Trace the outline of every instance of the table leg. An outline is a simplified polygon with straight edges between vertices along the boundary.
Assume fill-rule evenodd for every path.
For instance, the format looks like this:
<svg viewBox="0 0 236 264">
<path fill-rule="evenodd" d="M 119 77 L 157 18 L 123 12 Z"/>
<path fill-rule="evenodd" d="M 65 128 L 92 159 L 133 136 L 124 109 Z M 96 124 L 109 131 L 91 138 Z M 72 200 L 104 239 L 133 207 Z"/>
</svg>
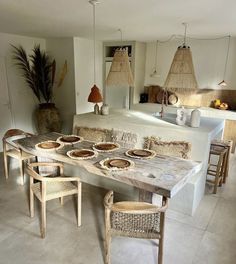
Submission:
<svg viewBox="0 0 236 264">
<path fill-rule="evenodd" d="M 139 190 L 139 201 L 141 202 L 145 202 L 152 203 L 152 199 L 153 193 L 151 193 L 151 192 L 140 189 Z"/>
</svg>

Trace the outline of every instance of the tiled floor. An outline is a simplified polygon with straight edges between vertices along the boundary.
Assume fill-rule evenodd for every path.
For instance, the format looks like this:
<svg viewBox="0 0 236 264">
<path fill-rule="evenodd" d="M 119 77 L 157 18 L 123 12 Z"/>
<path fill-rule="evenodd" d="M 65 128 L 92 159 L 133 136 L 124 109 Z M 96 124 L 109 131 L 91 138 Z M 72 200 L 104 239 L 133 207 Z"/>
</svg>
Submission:
<svg viewBox="0 0 236 264">
<path fill-rule="evenodd" d="M 106 190 L 83 184 L 83 195 L 82 224 L 80 228 L 76 228 L 75 201 L 70 198 L 65 198 L 65 203 L 62 207 L 57 199 L 47 203 L 47 234 L 45 239 L 41 239 L 39 233 L 39 209 L 36 205 L 36 214 L 34 219 L 29 218 L 28 201 L 28 183 L 23 186 L 17 184 L 19 171 L 15 169 L 11 172 L 10 179 L 6 182 L 3 175 L 3 169 L 1 165 L 0 172 L 0 264 L 65 264 L 69 263 L 84 264 L 103 264 L 103 232 L 104 228 L 103 209 L 103 200 Z M 231 158 L 230 176 L 226 185 L 220 189 L 216 195 L 210 194 L 210 190 L 207 186 L 207 192 L 193 218 L 171 210 L 167 211 L 164 263 L 169 264 L 236 264 L 236 177 L 235 173 L 236 167 L 236 155 Z M 157 264 L 155 241 L 151 241 L 123 238 L 114 238 L 112 245 L 112 264 Z"/>
</svg>

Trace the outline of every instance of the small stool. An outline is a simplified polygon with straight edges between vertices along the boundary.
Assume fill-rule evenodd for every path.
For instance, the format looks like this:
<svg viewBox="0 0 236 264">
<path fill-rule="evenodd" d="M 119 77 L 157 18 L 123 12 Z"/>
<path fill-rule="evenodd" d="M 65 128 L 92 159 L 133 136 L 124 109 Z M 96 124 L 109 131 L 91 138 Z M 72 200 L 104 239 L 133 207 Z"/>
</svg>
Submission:
<svg viewBox="0 0 236 264">
<path fill-rule="evenodd" d="M 214 188 L 213 193 L 216 194 L 218 185 L 221 186 L 224 180 L 225 175 L 226 171 L 226 164 L 227 150 L 225 147 L 221 146 L 216 146 L 212 144 L 210 149 L 208 165 L 207 175 L 210 175 L 214 177 L 214 180 L 210 179 L 205 180 L 209 183 L 214 184 Z M 215 164 L 211 163 L 211 157 L 213 156 L 217 156 L 218 158 L 217 164 Z"/>
<path fill-rule="evenodd" d="M 225 172 L 223 180 L 223 183 L 226 183 L 226 180 L 228 176 L 229 170 L 229 163 L 230 155 L 233 143 L 233 141 L 231 140 L 213 140 L 211 145 L 214 146 L 219 146 L 223 147 L 227 149 L 225 166 Z"/>
</svg>

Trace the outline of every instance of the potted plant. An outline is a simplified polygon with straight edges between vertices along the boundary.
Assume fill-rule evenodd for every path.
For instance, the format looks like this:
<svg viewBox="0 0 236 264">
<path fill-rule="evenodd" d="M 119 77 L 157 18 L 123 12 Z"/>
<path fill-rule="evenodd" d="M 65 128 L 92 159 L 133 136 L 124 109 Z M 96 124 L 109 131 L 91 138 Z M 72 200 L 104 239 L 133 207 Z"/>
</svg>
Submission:
<svg viewBox="0 0 236 264">
<path fill-rule="evenodd" d="M 33 49 L 31 55 L 27 56 L 25 49 L 21 46 L 17 47 L 12 44 L 13 50 L 13 59 L 15 60 L 15 64 L 21 69 L 23 76 L 27 84 L 31 89 L 39 102 L 39 107 L 36 111 L 36 117 L 38 132 L 43 133 L 54 131 L 59 132 L 61 131 L 61 125 L 60 116 L 58 110 L 55 105 L 52 101 L 53 97 L 53 92 L 55 77 L 56 66 L 56 62 L 49 57 L 46 52 L 40 49 L 40 45 L 36 45 Z M 58 86 L 61 85 L 66 73 L 66 61 L 65 63 Z"/>
</svg>

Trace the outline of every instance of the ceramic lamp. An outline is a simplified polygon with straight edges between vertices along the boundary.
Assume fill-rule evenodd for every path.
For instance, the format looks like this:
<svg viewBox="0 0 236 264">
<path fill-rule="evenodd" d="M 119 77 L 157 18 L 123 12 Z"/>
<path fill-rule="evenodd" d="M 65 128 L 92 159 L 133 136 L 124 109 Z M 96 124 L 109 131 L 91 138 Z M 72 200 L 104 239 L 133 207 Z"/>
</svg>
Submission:
<svg viewBox="0 0 236 264">
<path fill-rule="evenodd" d="M 99 114 L 99 107 L 97 103 L 99 103 L 103 101 L 103 99 L 98 87 L 94 84 L 94 85 L 91 89 L 91 91 L 88 97 L 88 102 L 95 103 L 94 109 L 94 113 L 97 114 Z"/>
</svg>

